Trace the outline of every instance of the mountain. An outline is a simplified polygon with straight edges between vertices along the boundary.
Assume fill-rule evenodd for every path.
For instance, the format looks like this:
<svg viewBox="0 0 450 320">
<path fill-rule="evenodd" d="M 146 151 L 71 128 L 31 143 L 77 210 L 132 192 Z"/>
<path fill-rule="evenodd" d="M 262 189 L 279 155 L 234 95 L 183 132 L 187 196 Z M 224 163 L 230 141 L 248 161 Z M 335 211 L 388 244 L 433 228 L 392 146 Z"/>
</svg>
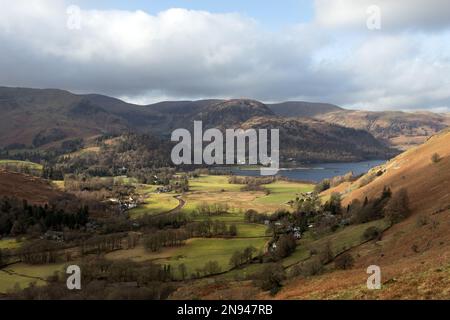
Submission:
<svg viewBox="0 0 450 320">
<path fill-rule="evenodd" d="M 393 153 L 389 146 L 401 147 L 420 142 L 432 134 L 450 124 L 449 117 L 440 114 L 424 113 L 381 113 L 345 110 L 330 104 L 299 102 L 289 102 L 277 104 L 266 104 L 253 100 L 245 99 L 182 101 L 170 101 L 144 106 L 127 103 L 118 99 L 96 94 L 81 95 L 55 89 L 35 89 L 0 87 L 0 148 L 14 149 L 35 148 L 46 149 L 57 148 L 64 144 L 69 145 L 76 139 L 87 139 L 106 134 L 122 134 L 126 132 L 147 133 L 167 138 L 175 128 L 192 128 L 194 120 L 202 120 L 205 128 L 217 127 L 221 129 L 253 125 L 281 125 L 284 132 L 282 146 L 286 146 L 285 156 L 303 161 L 348 161 L 379 158 Z M 308 120 L 304 117 L 314 117 L 316 120 Z M 324 148 L 331 151 L 327 154 Z"/>
<path fill-rule="evenodd" d="M 280 135 L 281 155 L 285 160 L 290 158 L 306 162 L 310 161 L 312 162 L 349 161 L 361 161 L 369 159 L 387 159 L 395 155 L 396 151 L 388 148 L 366 131 L 343 127 L 318 120 L 307 118 L 256 117 L 255 117 L 243 123 L 241 127 L 244 129 L 254 128 L 259 129 L 280 129 Z"/>
<path fill-rule="evenodd" d="M 450 196 L 448 192 L 450 188 L 450 130 L 446 129 L 427 140 L 424 144 L 407 151 L 388 162 L 384 165 L 374 169 L 365 176 L 352 183 L 346 183 L 326 192 L 341 192 L 344 197 L 344 206 L 356 199 L 363 201 L 366 196 L 370 199 L 380 195 L 385 186 L 391 187 L 394 195 L 402 188 L 407 190 L 411 212 L 408 218 L 383 232 L 380 239 L 367 242 L 348 251 L 355 259 L 354 266 L 348 270 L 334 271 L 310 278 L 300 278 L 292 280 L 275 298 L 280 299 L 336 298 L 359 299 L 449 299 L 450 261 Z M 382 283 L 382 290 L 368 290 L 364 287 L 367 279 L 366 268 L 372 264 L 381 267 Z M 436 153 L 439 157 L 433 157 Z"/>
<path fill-rule="evenodd" d="M 365 130 L 369 132 L 377 138 L 392 146 L 402 150 L 405 150 L 413 146 L 419 145 L 426 141 L 427 138 L 439 132 L 450 125 L 450 114 L 439 114 L 428 112 L 416 112 L 412 113 L 402 112 L 376 112 L 362 111 L 342 110 L 329 113 L 319 114 L 314 117 L 335 124 L 352 128 Z"/>
<path fill-rule="evenodd" d="M 315 103 L 300 101 L 289 101 L 291 102 L 286 102 L 274 104 L 268 104 L 267 106 L 277 115 L 284 117 L 312 117 L 328 113 L 333 112 L 343 111 L 343 109 L 335 105 L 323 103 Z"/>
<path fill-rule="evenodd" d="M 120 133 L 134 126 L 138 129 L 151 126 L 160 123 L 162 117 L 149 109 L 126 103 L 116 99 L 97 95 L 77 95 L 61 90 L 50 89 L 46 90 L 19 88 L 0 88 L 0 146 L 5 147 L 9 145 L 19 145 L 39 147 L 70 139 L 81 138 L 86 138 L 96 135 L 108 133 Z"/>
</svg>

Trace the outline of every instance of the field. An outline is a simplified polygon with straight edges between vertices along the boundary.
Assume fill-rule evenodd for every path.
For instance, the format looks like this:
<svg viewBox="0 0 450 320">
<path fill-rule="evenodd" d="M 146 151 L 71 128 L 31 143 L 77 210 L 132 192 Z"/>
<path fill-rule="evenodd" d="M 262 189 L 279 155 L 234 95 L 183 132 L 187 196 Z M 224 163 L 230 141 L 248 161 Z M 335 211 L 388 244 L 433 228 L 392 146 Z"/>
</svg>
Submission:
<svg viewBox="0 0 450 320">
<path fill-rule="evenodd" d="M 9 169 L 13 171 L 26 172 L 35 175 L 40 175 L 42 171 L 43 167 L 42 165 L 35 163 L 27 161 L 11 160 L 0 160 L 0 168 L 5 168 Z"/>
<path fill-rule="evenodd" d="M 21 243 L 22 242 L 15 240 L 17 239 L 0 239 L 0 249 L 15 249 L 20 247 Z"/>
<path fill-rule="evenodd" d="M 189 180 L 190 191 L 181 195 L 185 203 L 182 209 L 185 213 L 192 214 L 195 221 L 202 221 L 207 219 L 225 221 L 227 225 L 236 224 L 237 230 L 237 236 L 229 239 L 224 238 L 192 239 L 188 240 L 184 246 L 172 248 L 167 248 L 155 253 L 146 251 L 142 245 L 130 250 L 122 250 L 110 253 L 105 256 L 109 259 L 131 259 L 135 261 L 152 261 L 156 263 L 170 265 L 176 274 L 178 273 L 177 267 L 181 264 L 185 264 L 190 275 L 203 268 L 208 261 L 217 261 L 222 271 L 230 270 L 229 260 L 235 251 L 242 250 L 249 246 L 255 247 L 258 251 L 263 250 L 269 238 L 266 234 L 266 225 L 248 223 L 244 222 L 244 211 L 250 209 L 255 209 L 261 212 L 272 213 L 279 209 L 289 209 L 287 202 L 295 198 L 298 194 L 313 190 L 313 185 L 308 184 L 278 181 L 265 186 L 271 193 L 249 191 L 245 192 L 240 191 L 244 185 L 232 184 L 228 182 L 229 176 L 209 176 L 203 175 Z M 138 190 L 141 195 L 145 199 L 145 203 L 137 208 L 130 211 L 130 217 L 136 218 L 146 214 L 157 214 L 166 212 L 176 208 L 179 204 L 178 200 L 174 198 L 175 193 L 156 193 L 156 186 L 141 186 Z M 197 206 L 204 203 L 229 205 L 229 213 L 216 216 L 203 216 L 195 214 Z"/>
<path fill-rule="evenodd" d="M 28 265 L 21 263 L 17 263 L 0 270 L 0 293 L 5 293 L 13 289 L 18 286 L 23 289 L 34 283 L 37 285 L 42 285 L 46 284 L 45 279 L 49 277 L 58 271 L 62 272 L 64 265 L 62 264 L 40 265 Z"/>
<path fill-rule="evenodd" d="M 244 185 L 232 184 L 228 183 L 228 176 L 201 176 L 190 181 L 190 192 L 186 193 L 182 198 L 186 200 L 186 204 L 184 208 L 185 212 L 193 212 L 201 203 L 222 204 L 227 204 L 234 213 L 244 212 L 249 209 L 253 209 L 260 212 L 272 213 L 279 209 L 290 209 L 287 202 L 296 198 L 300 193 L 312 191 L 314 186 L 310 184 L 282 181 L 278 181 L 263 186 L 270 191 L 269 195 L 262 191 L 248 191 L 244 192 L 240 191 Z"/>
<path fill-rule="evenodd" d="M 179 205 L 179 201 L 173 197 L 176 195 L 169 193 L 152 193 L 148 194 L 145 200 L 145 203 L 136 208 L 129 211 L 130 218 L 135 219 L 141 217 L 145 215 L 151 215 L 164 213 L 174 209 Z"/>
</svg>

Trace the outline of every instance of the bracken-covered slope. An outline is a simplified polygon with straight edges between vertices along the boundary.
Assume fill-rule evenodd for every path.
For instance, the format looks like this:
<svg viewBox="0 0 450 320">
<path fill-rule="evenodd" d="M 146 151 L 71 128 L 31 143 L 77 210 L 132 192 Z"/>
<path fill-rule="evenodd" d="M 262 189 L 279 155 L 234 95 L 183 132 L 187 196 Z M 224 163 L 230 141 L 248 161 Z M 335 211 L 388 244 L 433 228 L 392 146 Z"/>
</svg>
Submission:
<svg viewBox="0 0 450 320">
<path fill-rule="evenodd" d="M 15 197 L 19 199 L 26 199 L 28 203 L 30 203 L 42 205 L 58 199 L 71 199 L 72 197 L 57 189 L 51 182 L 34 176 L 11 172 L 1 169 L 0 170 L 0 197 Z"/>
<path fill-rule="evenodd" d="M 383 175 L 361 188 L 357 188 L 360 181 L 335 188 L 331 191 L 342 191 L 345 195 L 344 203 L 348 203 L 353 199 L 363 199 L 366 195 L 370 198 L 380 194 L 384 186 L 390 186 L 394 193 L 401 188 L 407 188 L 412 213 L 410 217 L 384 232 L 380 241 L 371 241 L 349 251 L 356 260 L 354 267 L 349 270 L 332 272 L 307 279 L 294 279 L 275 297 L 279 299 L 337 298 L 354 299 L 450 299 L 450 130 L 445 130 L 431 138 L 424 144 L 400 155 L 376 170 L 385 171 Z M 369 265 L 376 265 L 381 268 L 382 290 L 368 290 L 366 286 L 367 275 L 366 270 Z M 432 154 L 439 154 L 440 158 L 439 162 L 431 161 Z M 260 298 L 270 298 L 264 293 Z"/>
<path fill-rule="evenodd" d="M 405 150 L 417 145 L 419 145 L 426 141 L 429 137 L 439 132 L 450 125 L 450 114 L 440 114 L 428 112 L 416 112 L 412 113 L 400 112 L 377 112 L 342 110 L 340 111 L 316 115 L 316 118 L 335 124 L 348 127 L 365 130 L 369 132 L 377 138 L 399 149 Z"/>
</svg>

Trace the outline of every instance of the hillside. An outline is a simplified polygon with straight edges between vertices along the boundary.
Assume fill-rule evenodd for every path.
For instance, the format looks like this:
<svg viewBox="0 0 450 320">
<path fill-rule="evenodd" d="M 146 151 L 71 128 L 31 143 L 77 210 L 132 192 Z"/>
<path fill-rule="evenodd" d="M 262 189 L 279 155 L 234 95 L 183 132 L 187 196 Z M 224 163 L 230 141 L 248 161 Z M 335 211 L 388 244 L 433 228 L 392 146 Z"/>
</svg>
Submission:
<svg viewBox="0 0 450 320">
<path fill-rule="evenodd" d="M 284 159 L 290 158 L 303 161 L 316 161 L 327 162 L 336 160 L 343 161 L 360 161 L 370 159 L 386 159 L 395 155 L 396 151 L 388 148 L 366 131 L 353 129 L 331 124 L 318 120 L 303 118 L 294 119 L 294 118 L 287 119 L 278 117 L 255 117 L 242 124 L 242 128 L 246 129 L 251 128 L 276 129 L 280 129 L 280 142 L 281 154 Z"/>
<path fill-rule="evenodd" d="M 437 114 L 429 112 L 417 112 L 413 113 L 399 112 L 379 112 L 357 111 L 342 110 L 340 111 L 317 115 L 316 118 L 335 124 L 352 128 L 365 130 L 369 132 L 377 138 L 399 149 L 404 150 L 414 146 L 419 145 L 426 141 L 428 137 L 432 136 L 450 125 L 450 115 L 446 114 Z"/>
<path fill-rule="evenodd" d="M 428 113 L 417 113 L 387 112 L 379 113 L 344 110 L 336 106 L 328 104 L 300 102 L 289 102 L 277 104 L 264 104 L 255 100 L 243 99 L 183 101 L 168 101 L 145 106 L 130 104 L 114 98 L 95 94 L 79 95 L 56 89 L 33 89 L 0 87 L 0 147 L 11 150 L 58 149 L 74 151 L 80 139 L 87 140 L 100 135 L 111 134 L 119 135 L 127 132 L 144 133 L 167 138 L 175 128 L 192 128 L 194 120 L 202 120 L 205 128 L 270 127 L 280 126 L 283 134 L 282 152 L 286 157 L 308 162 L 333 161 L 350 161 L 386 158 L 395 154 L 387 147 L 392 146 L 406 148 L 423 141 L 428 137 L 449 124 L 450 118 L 444 115 Z M 314 116 L 316 120 L 304 118 Z"/>
<path fill-rule="evenodd" d="M 395 225 L 383 233 L 381 240 L 369 242 L 348 251 L 356 259 L 354 267 L 349 270 L 328 272 L 323 275 L 305 279 L 299 278 L 292 281 L 277 295 L 275 299 L 306 299 L 310 298 L 349 299 L 450 299 L 450 227 L 449 223 L 450 215 L 450 153 L 450 130 L 446 130 L 429 139 L 426 143 L 402 154 L 367 175 L 371 176 L 377 170 L 385 173 L 362 188 L 357 187 L 365 177 L 354 183 L 334 188 L 334 192 L 339 191 L 344 194 L 344 205 L 355 199 L 372 198 L 380 193 L 385 185 L 391 187 L 394 193 L 401 188 L 406 188 L 410 199 L 411 216 L 402 222 Z M 371 291 L 364 288 L 367 279 L 366 268 L 370 265 L 377 265 L 382 268 L 382 290 Z M 434 153 L 440 154 L 441 160 L 436 163 L 430 160 Z M 268 298 L 267 294 L 259 297 Z"/>
<path fill-rule="evenodd" d="M 50 202 L 56 199 L 60 199 L 64 197 L 68 197 L 68 195 L 58 190 L 51 182 L 33 176 L 7 171 L 0 168 L 0 197 L 15 197 L 19 199 L 26 199 L 29 203 L 42 205 Z"/>
</svg>

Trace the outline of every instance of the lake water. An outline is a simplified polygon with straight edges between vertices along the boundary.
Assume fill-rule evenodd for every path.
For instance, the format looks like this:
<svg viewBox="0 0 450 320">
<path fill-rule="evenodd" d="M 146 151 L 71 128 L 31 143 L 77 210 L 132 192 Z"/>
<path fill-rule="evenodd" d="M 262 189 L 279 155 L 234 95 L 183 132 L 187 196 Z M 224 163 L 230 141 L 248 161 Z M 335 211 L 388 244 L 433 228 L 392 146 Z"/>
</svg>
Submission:
<svg viewBox="0 0 450 320">
<path fill-rule="evenodd" d="M 302 165 L 301 167 L 285 168 L 280 169 L 278 176 L 283 176 L 291 179 L 316 182 L 326 179 L 344 175 L 349 172 L 352 171 L 354 175 L 358 175 L 366 173 L 372 168 L 382 164 L 386 162 L 386 160 L 373 160 L 371 161 L 344 163 L 328 163 L 308 165 Z M 243 168 L 228 169 L 234 173 L 232 174 L 243 176 L 260 176 L 260 170 L 246 170 Z"/>
</svg>

